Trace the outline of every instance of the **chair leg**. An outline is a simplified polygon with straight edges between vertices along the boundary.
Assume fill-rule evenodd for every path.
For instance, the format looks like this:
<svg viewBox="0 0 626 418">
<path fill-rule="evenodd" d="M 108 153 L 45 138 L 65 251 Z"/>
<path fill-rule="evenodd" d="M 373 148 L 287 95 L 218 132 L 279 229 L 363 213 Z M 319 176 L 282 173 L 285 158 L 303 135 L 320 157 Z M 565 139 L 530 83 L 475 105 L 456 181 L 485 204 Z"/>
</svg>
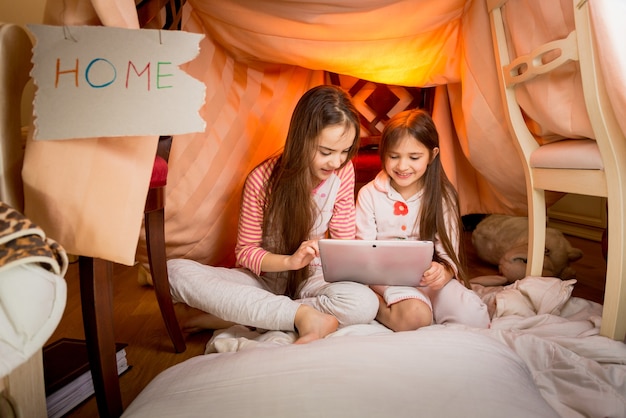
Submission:
<svg viewBox="0 0 626 418">
<path fill-rule="evenodd" d="M 619 201 L 617 196 L 612 200 L 608 199 L 608 218 L 607 223 L 608 233 L 606 278 L 600 334 L 618 341 L 626 342 L 626 259 L 624 255 L 626 250 L 626 216 L 623 209 L 626 204 L 626 200 L 621 194 Z"/>
<path fill-rule="evenodd" d="M 117 365 L 113 318 L 112 265 L 110 261 L 81 256 L 79 260 L 79 268 L 80 290 L 83 319 L 88 354 L 98 409 L 100 417 L 109 417 L 116 418 L 121 416 L 123 410 Z"/>
<path fill-rule="evenodd" d="M 144 216 L 148 257 L 152 279 L 157 299 L 166 328 L 174 346 L 175 352 L 180 353 L 186 351 L 186 346 L 183 335 L 176 317 L 172 300 L 167 270 L 164 231 L 164 210 L 161 205 L 160 209 L 150 211 L 146 211 Z M 153 193 L 152 189 L 149 193 Z"/>
<path fill-rule="evenodd" d="M 529 187 L 526 192 L 529 193 L 528 206 L 528 229 L 529 233 L 528 242 L 528 254 L 526 276 L 542 276 L 543 268 L 545 250 L 546 222 L 546 213 L 545 194 L 543 190 L 539 190 Z"/>
</svg>

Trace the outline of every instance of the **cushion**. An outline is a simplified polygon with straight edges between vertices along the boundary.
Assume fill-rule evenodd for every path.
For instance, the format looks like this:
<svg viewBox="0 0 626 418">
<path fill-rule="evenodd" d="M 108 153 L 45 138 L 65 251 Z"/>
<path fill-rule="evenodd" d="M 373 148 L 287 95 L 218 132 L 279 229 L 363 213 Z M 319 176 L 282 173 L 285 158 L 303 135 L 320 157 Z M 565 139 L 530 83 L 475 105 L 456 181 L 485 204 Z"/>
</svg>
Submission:
<svg viewBox="0 0 626 418">
<path fill-rule="evenodd" d="M 166 185 L 167 181 L 168 168 L 168 164 L 166 160 L 160 156 L 156 155 L 154 164 L 150 181 L 150 188 L 163 187 Z"/>
<path fill-rule="evenodd" d="M 0 273 L 0 378 L 10 373 L 28 359 L 44 345 L 59 324 L 66 305 L 67 287 L 65 280 L 60 276 L 49 271 L 35 263 L 28 264 L 15 264 L 4 269 Z"/>
<path fill-rule="evenodd" d="M 589 169 L 602 170 L 603 166 L 602 159 L 596 141 L 589 139 L 569 139 L 555 142 L 541 146 L 531 155 L 530 162 L 531 167 L 538 168 L 556 168 L 565 169 L 569 168 L 576 169 Z"/>
</svg>

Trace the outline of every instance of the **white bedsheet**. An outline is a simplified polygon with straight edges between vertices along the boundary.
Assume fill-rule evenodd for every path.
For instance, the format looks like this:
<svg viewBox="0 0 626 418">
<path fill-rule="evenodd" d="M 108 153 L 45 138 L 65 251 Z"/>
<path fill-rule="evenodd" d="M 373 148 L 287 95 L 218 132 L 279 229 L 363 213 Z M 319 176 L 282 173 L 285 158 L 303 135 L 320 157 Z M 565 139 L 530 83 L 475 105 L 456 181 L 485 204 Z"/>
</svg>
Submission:
<svg viewBox="0 0 626 418">
<path fill-rule="evenodd" d="M 528 277 L 507 286 L 489 287 L 474 285 L 474 289 L 488 305 L 492 320 L 491 328 L 483 330 L 472 329 L 459 325 L 435 325 L 428 328 L 468 330 L 488 336 L 503 343 L 513 350 L 526 364 L 544 399 L 563 417 L 626 417 L 626 345 L 599 335 L 602 306 L 594 302 L 570 296 L 576 280 L 563 281 L 557 278 Z M 239 351 L 256 347 L 267 347 L 293 343 L 296 334 L 276 331 L 261 333 L 239 325 L 216 333 L 207 345 L 206 353 Z M 347 335 L 366 335 L 392 332 L 375 322 L 368 325 L 352 326 L 341 329 L 327 337 L 332 338 Z"/>
<path fill-rule="evenodd" d="M 167 370 L 155 378 L 125 411 L 124 417 L 145 417 L 196 416 L 289 418 L 293 417 L 384 418 L 444 417 L 495 418 L 552 418 L 559 417 L 541 396 L 523 361 L 504 345 L 486 336 L 464 330 L 430 328 L 415 332 L 391 333 L 374 326 L 374 335 L 341 335 L 302 345 L 263 342 L 235 352 L 227 352 L 195 357 Z M 359 326 L 356 334 L 366 332 L 367 326 Z"/>
<path fill-rule="evenodd" d="M 196 416 L 259 417 L 319 416 L 356 417 L 508 417 L 626 417 L 626 345 L 599 335 L 601 304 L 570 296 L 575 280 L 565 281 L 554 278 L 529 277 L 504 287 L 474 287 L 489 306 L 492 319 L 491 329 L 474 329 L 459 325 L 435 325 L 410 332 L 394 333 L 376 322 L 342 328 L 325 339 L 302 345 L 293 345 L 295 334 L 277 331 L 261 332 L 238 326 L 219 331 L 207 344 L 206 355 L 190 359 L 165 371 L 154 379 L 125 411 L 124 417 Z"/>
</svg>

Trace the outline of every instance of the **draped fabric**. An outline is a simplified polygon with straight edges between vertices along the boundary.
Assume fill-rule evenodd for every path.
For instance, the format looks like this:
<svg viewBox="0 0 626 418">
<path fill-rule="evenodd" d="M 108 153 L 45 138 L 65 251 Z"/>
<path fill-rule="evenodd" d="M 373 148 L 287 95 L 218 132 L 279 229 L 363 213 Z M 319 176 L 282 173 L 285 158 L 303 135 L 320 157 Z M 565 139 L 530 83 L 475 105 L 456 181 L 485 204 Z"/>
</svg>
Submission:
<svg viewBox="0 0 626 418">
<path fill-rule="evenodd" d="M 134 256 L 141 227 L 148 186 L 157 146 L 158 137 L 133 137 L 95 138 L 49 141 L 32 140 L 32 128 L 26 146 L 22 175 L 24 183 L 24 213 L 65 248 L 68 253 L 102 258 L 129 265 L 134 264 Z M 103 25 L 138 29 L 137 11 L 131 1 L 110 2 L 106 0 L 94 0 L 90 3 L 78 0 L 50 0 L 46 6 L 44 20 L 45 24 L 90 25 Z M 74 123 L 71 119 L 59 123 Z"/>
<path fill-rule="evenodd" d="M 526 194 L 522 166 L 508 131 L 498 88 L 486 0 L 337 0 L 330 2 L 267 0 L 187 0 L 183 30 L 205 34 L 199 57 L 185 66 L 186 71 L 206 84 L 206 102 L 200 112 L 207 122 L 206 132 L 174 136 L 170 157 L 166 204 L 166 233 L 168 257 L 185 257 L 211 264 L 231 265 L 241 189 L 247 172 L 268 155 L 281 150 L 292 110 L 304 90 L 324 82 L 324 70 L 381 83 L 412 86 L 438 86 L 433 117 L 441 134 L 441 157 L 446 171 L 460 191 L 462 213 L 487 213 L 526 214 Z M 533 116 L 535 133 L 549 141 L 566 135 L 587 136 L 590 131 L 576 73 L 564 71 L 562 79 L 539 84 L 526 93 L 526 111 Z M 516 0 L 507 5 L 507 18 L 517 51 L 525 51 L 546 40 L 561 37 L 573 30 L 572 1 Z M 106 237 L 104 246 L 118 249 L 120 258 L 128 259 L 128 242 L 137 243 L 135 224 L 124 237 L 112 237 L 99 231 L 119 222 L 120 212 L 101 220 L 96 212 L 82 215 L 81 229 L 65 214 L 60 225 L 43 228 L 53 232 L 69 229 L 79 236 L 70 240 L 81 244 L 72 247 L 51 232 L 70 252 L 84 253 L 89 249 L 80 237 L 88 232 L 91 237 Z M 93 11 L 84 14 L 66 6 L 65 23 L 70 12 L 84 17 L 72 19 L 92 24 L 94 14 L 102 24 L 132 27 L 134 20 L 122 18 L 132 0 L 92 1 Z M 618 66 L 625 54 L 614 60 L 618 48 L 613 31 L 624 33 L 615 17 L 615 24 L 601 29 L 601 36 L 614 40 L 603 44 L 599 54 L 613 63 L 602 68 L 616 81 L 621 89 L 610 90 L 617 110 L 624 111 L 625 84 Z M 138 146 L 124 156 L 137 167 L 123 167 L 126 178 L 133 177 L 133 184 L 114 185 L 128 195 L 145 199 L 144 176 L 149 177 L 137 161 L 155 156 L 149 146 Z M 77 147 L 130 147 L 131 140 L 115 142 L 99 139 Z M 592 16 L 604 11 L 617 0 L 593 0 Z M 126 223 L 142 214 L 143 205 L 125 206 Z M 140 233 L 136 259 L 145 261 L 145 239 Z M 113 210 L 117 201 L 107 202 L 99 211 Z M 86 208 L 63 204 L 63 210 L 80 211 Z M 74 149 L 76 141 L 63 141 L 63 149 Z M 103 183 L 90 190 L 97 194 Z M 76 185 L 65 184 L 77 194 Z M 60 200 L 60 196 L 47 196 L 50 200 Z"/>
</svg>

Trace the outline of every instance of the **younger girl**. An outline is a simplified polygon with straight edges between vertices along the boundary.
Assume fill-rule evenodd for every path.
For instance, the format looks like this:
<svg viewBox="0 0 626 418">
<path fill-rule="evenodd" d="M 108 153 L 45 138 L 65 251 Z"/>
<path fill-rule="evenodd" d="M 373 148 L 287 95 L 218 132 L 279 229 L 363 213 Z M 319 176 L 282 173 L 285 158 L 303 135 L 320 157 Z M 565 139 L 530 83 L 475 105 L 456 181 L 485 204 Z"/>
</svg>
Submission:
<svg viewBox="0 0 626 418">
<path fill-rule="evenodd" d="M 317 240 L 324 237 L 339 238 L 355 238 L 354 169 L 350 160 L 358 150 L 359 126 L 358 115 L 348 95 L 336 86 L 318 86 L 306 92 L 297 104 L 291 119 L 284 149 L 281 155 L 269 158 L 260 164 L 249 174 L 244 186 L 236 247 L 236 259 L 240 268 L 232 269 L 207 266 L 187 259 L 175 259 L 168 262 L 169 279 L 173 298 L 205 313 L 186 323 L 186 329 L 219 328 L 234 323 L 271 330 L 298 331 L 297 343 L 304 343 L 324 337 L 342 325 L 372 322 L 379 307 L 377 297 L 367 286 L 350 282 L 329 284 L 324 281 L 320 263 Z"/>
<path fill-rule="evenodd" d="M 388 122 L 383 131 L 380 146 L 380 153 L 383 169 L 376 178 L 360 190 L 357 202 L 357 239 L 398 239 L 429 240 L 435 242 L 435 252 L 431 266 L 425 273 L 418 288 L 395 286 L 374 286 L 373 290 L 379 295 L 380 303 L 377 320 L 394 331 L 410 330 L 431 324 L 433 319 L 437 323 L 459 323 L 481 328 L 488 327 L 490 320 L 486 306 L 475 293 L 471 290 L 462 270 L 459 248 L 461 240 L 461 226 L 457 193 L 445 174 L 439 156 L 439 138 L 435 125 L 428 113 L 422 110 L 408 110 L 395 115 Z"/>
</svg>

